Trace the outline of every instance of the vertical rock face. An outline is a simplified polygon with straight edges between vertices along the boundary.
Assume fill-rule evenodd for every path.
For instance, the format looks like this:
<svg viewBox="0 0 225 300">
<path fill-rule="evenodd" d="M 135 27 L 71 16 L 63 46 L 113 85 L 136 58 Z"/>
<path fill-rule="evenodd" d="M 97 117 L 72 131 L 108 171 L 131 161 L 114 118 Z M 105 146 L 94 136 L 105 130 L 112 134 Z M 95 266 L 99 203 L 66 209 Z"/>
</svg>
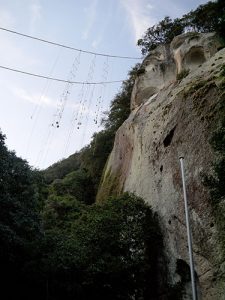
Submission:
<svg viewBox="0 0 225 300">
<path fill-rule="evenodd" d="M 180 278 L 176 268 L 178 262 L 189 265 L 186 232 L 185 218 L 179 160 L 179 156 L 185 156 L 185 171 L 193 239 L 193 244 L 196 276 L 199 293 L 199 299 L 210 300 L 224 299 L 225 292 L 223 281 L 219 276 L 222 258 L 212 211 L 210 204 L 208 190 L 202 185 L 202 173 L 209 173 L 214 155 L 209 143 L 209 138 L 219 113 L 219 107 L 221 100 L 222 87 L 220 80 L 221 65 L 225 64 L 225 49 L 218 50 L 222 47 L 214 34 L 189 34 L 176 37 L 169 47 L 160 46 L 144 60 L 142 67 L 144 70 L 136 81 L 131 100 L 132 111 L 129 117 L 119 129 L 116 136 L 113 150 L 109 158 L 98 196 L 99 202 L 108 194 L 119 193 L 123 191 L 133 192 L 145 199 L 159 215 L 164 236 L 165 248 L 169 271 L 169 282 L 174 285 Z M 187 281 L 185 299 L 192 299 L 190 295 L 190 287 Z M 180 79 L 176 80 L 178 73 Z"/>
</svg>

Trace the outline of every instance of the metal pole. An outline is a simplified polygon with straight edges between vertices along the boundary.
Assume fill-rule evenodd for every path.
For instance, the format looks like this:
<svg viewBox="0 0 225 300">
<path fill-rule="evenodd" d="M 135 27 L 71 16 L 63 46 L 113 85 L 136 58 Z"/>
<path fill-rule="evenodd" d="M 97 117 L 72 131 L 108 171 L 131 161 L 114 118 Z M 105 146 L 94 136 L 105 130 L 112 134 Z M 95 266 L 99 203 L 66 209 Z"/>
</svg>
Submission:
<svg viewBox="0 0 225 300">
<path fill-rule="evenodd" d="M 179 160 L 180 160 L 182 179 L 183 188 L 184 200 L 185 207 L 186 223 L 187 230 L 188 246 L 189 252 L 190 268 L 191 278 L 192 290 L 193 300 L 196 300 L 197 298 L 196 287 L 195 283 L 194 268 L 193 256 L 192 247 L 192 243 L 190 227 L 189 220 L 189 214 L 188 209 L 187 198 L 185 182 L 184 171 L 184 167 L 183 163 L 184 157 L 180 157 Z"/>
</svg>

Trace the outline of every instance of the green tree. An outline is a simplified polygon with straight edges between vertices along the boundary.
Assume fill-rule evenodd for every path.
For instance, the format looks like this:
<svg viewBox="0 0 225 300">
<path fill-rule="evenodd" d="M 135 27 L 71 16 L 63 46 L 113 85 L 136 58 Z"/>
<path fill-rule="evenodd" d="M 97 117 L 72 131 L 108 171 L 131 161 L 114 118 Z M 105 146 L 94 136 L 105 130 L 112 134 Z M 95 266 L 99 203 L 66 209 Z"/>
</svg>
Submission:
<svg viewBox="0 0 225 300">
<path fill-rule="evenodd" d="M 49 283 L 52 299 L 72 299 L 73 296 L 77 299 L 126 299 L 157 299 L 157 259 L 159 256 L 162 245 L 162 241 L 157 218 L 143 200 L 132 195 L 125 194 L 120 197 L 115 199 L 112 198 L 103 205 L 92 205 L 83 210 L 80 217 L 71 215 L 71 220 L 70 224 L 66 229 L 59 224 L 57 231 L 52 231 L 55 227 L 48 226 L 46 233 L 49 239 L 53 242 L 54 246 L 48 255 L 49 274 L 52 274 Z"/>
<path fill-rule="evenodd" d="M 211 32 L 216 31 L 224 36 L 224 31 L 223 33 L 221 29 L 224 24 L 225 12 L 225 4 L 223 0 L 219 0 L 214 2 L 210 1 L 207 3 L 199 6 L 196 10 L 192 11 L 185 15 L 182 18 L 186 28 L 193 31 L 200 32 Z"/>
<path fill-rule="evenodd" d="M 66 159 L 62 159 L 62 160 L 55 163 L 42 172 L 44 176 L 45 180 L 48 184 L 52 182 L 56 179 L 61 179 L 65 177 L 68 174 L 79 169 L 80 167 L 80 158 L 79 160 L 80 153 L 78 152 L 71 155 Z"/>
<path fill-rule="evenodd" d="M 50 195 L 54 194 L 58 196 L 64 196 L 69 195 L 76 198 L 77 200 L 87 204 L 91 204 L 93 203 L 95 199 L 94 188 L 93 182 L 91 176 L 83 169 L 79 169 L 77 170 L 72 172 L 68 174 L 62 179 L 58 179 L 54 180 L 52 184 L 50 186 L 49 191 Z"/>
<path fill-rule="evenodd" d="M 1 274 L 3 288 L 2 293 L 7 293 L 7 299 L 14 299 L 16 294 L 18 299 L 26 299 L 24 286 L 26 281 L 26 270 L 36 254 L 36 250 L 35 243 L 42 237 L 42 231 L 39 212 L 40 203 L 39 200 L 39 190 L 37 186 L 37 173 L 30 168 L 27 162 L 16 156 L 14 152 L 8 150 L 5 144 L 5 138 L 0 131 L 0 252 Z"/>
<path fill-rule="evenodd" d="M 178 19 L 173 20 L 169 17 L 167 16 L 161 21 L 157 24 L 147 29 L 147 30 L 142 38 L 138 40 L 137 45 L 142 48 L 141 49 L 142 54 L 144 55 L 150 51 L 156 48 L 158 45 L 163 44 L 167 44 L 171 42 L 175 36 L 176 36 L 184 32 L 184 25 L 181 19 L 176 18 Z"/>
<path fill-rule="evenodd" d="M 138 71 L 140 68 L 140 64 L 138 63 L 128 72 L 128 76 L 127 80 L 123 81 L 121 89 L 116 95 L 112 102 L 111 103 L 109 112 L 105 112 L 105 117 L 103 120 L 103 126 L 104 124 L 106 130 L 112 132 L 115 136 L 115 134 L 118 129 L 122 124 L 128 117 L 130 113 L 130 101 L 133 88 L 135 81 L 137 77 Z"/>
<path fill-rule="evenodd" d="M 114 138 L 114 134 L 112 131 L 108 130 L 103 130 L 93 135 L 92 140 L 89 145 L 82 149 L 80 157 L 81 157 L 81 164 L 82 168 L 84 168 L 90 176 L 94 185 L 94 197 L 95 197 L 103 170 L 108 157 L 112 149 L 113 145 Z"/>
<path fill-rule="evenodd" d="M 167 16 L 161 21 L 157 24 L 147 29 L 147 30 L 141 39 L 138 40 L 137 44 L 141 49 L 143 55 L 154 49 L 161 44 L 167 44 L 171 42 L 175 36 L 183 33 L 188 31 L 201 32 L 211 32 L 216 31 L 224 40 L 225 36 L 225 4 L 224 0 L 218 0 L 214 2 L 210 1 L 208 3 L 201 5 L 195 10 L 193 10 L 179 18 L 173 20 Z"/>
</svg>

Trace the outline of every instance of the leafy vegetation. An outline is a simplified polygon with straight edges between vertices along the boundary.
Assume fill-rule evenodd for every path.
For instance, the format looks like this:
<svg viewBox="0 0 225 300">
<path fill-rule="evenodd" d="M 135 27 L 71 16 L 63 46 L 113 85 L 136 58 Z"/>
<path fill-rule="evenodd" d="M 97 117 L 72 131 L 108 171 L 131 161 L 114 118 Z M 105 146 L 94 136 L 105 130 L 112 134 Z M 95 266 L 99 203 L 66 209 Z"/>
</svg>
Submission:
<svg viewBox="0 0 225 300">
<path fill-rule="evenodd" d="M 128 79 L 123 82 L 121 90 L 115 97 L 112 102 L 108 113 L 106 113 L 106 117 L 103 121 L 103 125 L 105 126 L 106 130 L 115 133 L 117 130 L 119 128 L 129 115 L 130 111 L 130 103 L 131 95 L 134 83 L 136 78 L 140 71 L 140 64 L 136 64 L 131 70 L 128 74 Z"/>
<path fill-rule="evenodd" d="M 137 45 L 141 47 L 141 51 L 144 56 L 147 53 L 151 50 L 155 49 L 158 45 L 163 44 L 167 44 L 171 42 L 174 37 L 184 32 L 183 26 L 182 22 L 178 19 L 173 20 L 169 17 L 167 15 L 164 19 L 157 24 L 147 29 L 147 30 L 143 38 L 138 40 Z"/>
<path fill-rule="evenodd" d="M 214 2 L 210 1 L 208 3 L 201 5 L 195 10 L 188 13 L 179 18 L 173 20 L 167 16 L 157 24 L 147 29 L 147 30 L 142 38 L 138 40 L 137 44 L 141 49 L 143 55 L 154 49 L 161 44 L 167 44 L 171 42 L 175 36 L 183 33 L 188 31 L 199 32 L 217 32 L 220 37 L 224 39 L 225 38 L 225 34 L 224 30 L 225 26 L 225 4 L 224 0 L 218 0 Z"/>
<path fill-rule="evenodd" d="M 51 206 L 51 215 L 57 216 L 55 220 L 49 224 L 49 212 L 44 218 L 47 240 L 53 241 L 53 246 L 47 254 L 47 259 L 49 268 L 48 273 L 50 274 L 54 273 L 54 277 L 49 278 L 49 292 L 54 299 L 70 299 L 71 295 L 79 299 L 133 299 L 133 297 L 143 297 L 145 300 L 148 294 L 153 300 L 157 292 L 157 288 L 155 280 L 156 262 L 162 243 L 161 236 L 156 216 L 152 212 L 150 208 L 144 204 L 143 200 L 132 195 L 125 194 L 118 198 L 111 198 L 103 205 L 94 204 L 85 208 L 80 206 L 80 212 L 76 201 L 72 204 L 72 198 L 69 202 L 73 205 L 66 205 L 67 210 L 67 214 L 58 214 L 58 206 Z M 61 226 L 61 222 L 65 223 L 65 215 L 67 226 Z"/>
<path fill-rule="evenodd" d="M 49 194 L 53 196 L 70 196 L 74 197 L 79 201 L 87 204 L 91 204 L 95 201 L 94 194 L 94 190 L 93 183 L 91 178 L 84 169 L 79 169 L 79 170 L 72 172 L 67 175 L 62 179 L 58 179 L 54 180 L 49 189 Z"/>
<path fill-rule="evenodd" d="M 39 212 L 40 202 L 42 199 L 39 193 L 39 188 L 37 184 L 40 178 L 36 172 L 32 171 L 27 162 L 17 157 L 14 152 L 9 152 L 5 145 L 5 138 L 0 131 L 0 219 L 0 255 L 2 286 L 2 293 L 8 295 L 8 299 L 11 299 L 12 286 L 19 293 L 23 286 L 25 279 L 26 270 L 28 270 L 29 266 L 36 256 L 36 250 L 33 244 L 40 239 L 42 235 L 42 229 Z"/>
<path fill-rule="evenodd" d="M 79 153 L 74 153 L 66 159 L 64 159 L 55 163 L 49 167 L 45 170 L 44 170 L 43 174 L 45 178 L 46 183 L 50 183 L 54 181 L 56 179 L 61 179 L 71 172 L 78 170 L 80 167 Z"/>
<path fill-rule="evenodd" d="M 157 284 L 157 261 L 162 249 L 162 240 L 157 217 L 143 200 L 133 195 L 124 194 L 118 198 L 111 198 L 103 204 L 92 204 L 93 196 L 87 185 L 89 180 L 84 170 L 78 170 L 70 173 L 62 179 L 54 180 L 49 187 L 49 193 L 42 193 L 43 186 L 41 178 L 36 171 L 31 170 L 27 163 L 8 150 L 4 143 L 4 136 L 0 133 L 0 179 L 1 196 L 0 225 L 0 254 L 3 290 L 8 299 L 50 299 L 54 300 L 69 299 L 131 299 L 135 298 L 150 299 L 156 299 L 158 291 Z M 43 204 L 42 198 L 47 196 Z M 83 191 L 87 193 L 84 197 Z M 91 200 L 87 202 L 89 196 Z"/>
<path fill-rule="evenodd" d="M 8 299 L 50 299 L 54 300 L 69 299 L 131 299 L 135 298 L 150 299 L 156 299 L 158 291 L 157 270 L 158 257 L 162 254 L 162 239 L 157 217 L 143 200 L 133 195 L 125 194 L 117 198 L 111 198 L 103 204 L 95 204 L 93 186 L 90 177 L 85 169 L 81 169 L 71 172 L 61 179 L 55 179 L 48 187 L 43 181 L 42 174 L 30 168 L 27 162 L 17 157 L 14 152 L 9 152 L 5 145 L 4 136 L 0 133 L 0 189 L 1 193 L 0 204 L 0 255 L 3 289 Z"/>
<path fill-rule="evenodd" d="M 104 130 L 94 134 L 91 143 L 80 151 L 40 172 L 34 170 L 23 160 L 7 149 L 4 136 L 0 131 L 0 253 L 2 293 L 6 299 L 36 300 L 105 299 L 119 300 L 140 299 L 159 299 L 159 293 L 171 300 L 182 296 L 184 283 L 189 279 L 181 276 L 185 270 L 180 270 L 181 281 L 170 289 L 165 285 L 166 269 L 163 265 L 163 244 L 157 217 L 141 198 L 129 194 L 117 195 L 118 186 L 114 186 L 115 182 L 108 173 L 108 187 L 115 195 L 102 203 L 95 203 L 95 198 L 106 161 L 112 149 L 115 133 L 129 115 L 131 94 L 136 77 L 144 74 L 145 70 L 138 64 L 128 73 L 128 79 L 123 82 L 122 88 L 111 103 L 110 111 L 106 113 L 103 120 Z M 170 42 L 174 36 L 187 30 L 206 32 L 215 30 L 224 38 L 224 0 L 215 2 L 209 2 L 179 19 L 172 20 L 168 17 L 149 29 L 143 39 L 138 41 L 144 55 L 159 44 Z M 225 245 L 223 233 L 225 228 L 224 217 L 225 209 L 224 205 L 225 153 L 224 120 L 221 116 L 221 120 L 210 142 L 218 155 L 213 170 L 213 175 L 206 177 L 205 183 L 210 189 L 214 209 L 217 215 L 217 226 L 220 232 L 221 244 Z M 220 76 L 224 76 L 223 69 Z"/>
</svg>

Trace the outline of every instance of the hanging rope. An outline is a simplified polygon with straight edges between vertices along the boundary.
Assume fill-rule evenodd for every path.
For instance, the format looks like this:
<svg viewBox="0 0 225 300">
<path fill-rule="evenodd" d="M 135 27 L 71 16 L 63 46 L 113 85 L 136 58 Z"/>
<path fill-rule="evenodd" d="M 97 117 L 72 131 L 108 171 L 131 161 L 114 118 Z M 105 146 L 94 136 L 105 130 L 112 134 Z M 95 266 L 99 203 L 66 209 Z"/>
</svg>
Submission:
<svg viewBox="0 0 225 300">
<path fill-rule="evenodd" d="M 97 124 L 95 125 L 100 124 L 100 113 L 102 110 L 102 106 L 105 94 L 106 85 L 104 84 L 102 84 L 99 88 L 99 95 L 96 102 L 95 108 L 94 123 Z M 103 69 L 102 79 L 105 80 L 105 79 L 107 80 L 109 73 L 109 59 L 108 56 L 104 62 Z"/>
<path fill-rule="evenodd" d="M 60 124 L 67 101 L 72 89 L 73 85 L 72 81 L 75 79 L 77 74 L 80 63 L 81 53 L 79 52 L 72 65 L 68 78 L 68 83 L 67 83 L 58 103 L 57 110 L 54 116 L 56 116 L 55 117 L 51 125 L 54 127 L 59 128 Z"/>
<path fill-rule="evenodd" d="M 87 101 L 90 90 L 90 85 L 86 85 L 85 88 L 84 95 L 81 103 L 81 107 L 78 113 L 77 120 L 77 129 L 80 129 L 80 127 L 82 124 L 83 116 L 85 113 L 87 109 Z M 90 64 L 89 71 L 87 77 L 87 81 L 91 81 L 93 79 L 95 71 L 96 59 L 96 55 L 94 55 L 92 60 Z"/>
<path fill-rule="evenodd" d="M 88 102 L 89 94 L 92 95 L 94 92 L 94 85 L 91 90 L 91 86 L 83 84 L 79 94 L 78 97 L 79 101 L 78 108 L 75 105 L 70 123 L 70 127 L 65 145 L 64 151 L 64 155 L 65 157 L 69 148 L 71 137 L 76 127 L 79 130 L 82 125 L 83 122 L 83 117 L 85 113 L 88 113 L 88 109 L 87 104 L 90 100 L 90 98 Z M 86 81 L 90 81 L 93 79 L 95 71 L 96 61 L 96 55 L 94 55 L 90 63 L 89 70 L 88 72 Z"/>
<path fill-rule="evenodd" d="M 26 153 L 26 157 L 28 157 L 30 146 L 32 140 L 33 134 L 37 124 L 39 116 L 43 107 L 42 99 L 43 101 L 43 99 L 47 94 L 49 90 L 50 86 L 52 82 L 49 80 L 47 80 L 47 81 L 38 100 L 38 101 L 35 106 L 32 113 L 31 114 L 30 118 L 33 122 L 33 123 L 28 140 L 27 144 Z M 61 48 L 56 58 L 50 71 L 49 75 L 50 77 L 53 73 L 61 55 L 62 51 L 62 49 Z"/>
<path fill-rule="evenodd" d="M 71 92 L 73 85 L 71 82 L 76 77 L 80 63 L 81 56 L 80 52 L 75 58 L 68 76 L 69 81 L 66 85 L 62 94 L 59 100 L 55 114 L 53 115 L 53 119 L 50 125 L 48 130 L 47 139 L 44 140 L 42 146 L 42 150 L 40 150 L 37 160 L 38 163 L 39 161 L 39 164 L 44 164 L 47 158 L 49 151 L 54 135 L 53 129 L 57 129 L 61 126 L 60 125 L 63 115 L 68 98 L 68 97 Z"/>
<path fill-rule="evenodd" d="M 29 35 L 25 34 L 12 30 L 6 28 L 0 27 L 0 30 L 15 34 L 20 36 L 35 40 L 41 42 L 68 49 L 81 52 L 83 53 L 96 55 L 98 56 L 102 56 L 111 57 L 113 58 L 139 60 L 144 59 L 140 57 L 135 57 L 123 56 L 107 54 L 84 50 L 62 44 L 47 40 Z"/>
</svg>

